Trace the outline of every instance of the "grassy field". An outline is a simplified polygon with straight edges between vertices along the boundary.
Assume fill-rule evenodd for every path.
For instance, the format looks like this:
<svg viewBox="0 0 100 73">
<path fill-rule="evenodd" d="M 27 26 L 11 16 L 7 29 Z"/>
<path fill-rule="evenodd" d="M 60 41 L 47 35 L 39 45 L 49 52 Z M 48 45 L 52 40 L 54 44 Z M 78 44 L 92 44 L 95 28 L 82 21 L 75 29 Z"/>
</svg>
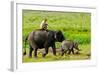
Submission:
<svg viewBox="0 0 100 73">
<path fill-rule="evenodd" d="M 48 29 L 53 30 L 61 30 L 63 33 L 66 39 L 68 39 L 76 41 L 79 43 L 79 48 L 81 49 L 80 53 L 82 54 L 76 55 L 67 55 L 62 57 L 57 53 L 58 55 L 56 57 L 52 55 L 52 52 L 48 52 L 50 53 L 45 57 L 47 58 L 42 58 L 42 53 L 38 54 L 38 59 L 34 59 L 34 57 L 32 58 L 28 58 L 28 53 L 29 49 L 28 49 L 29 47 L 27 43 L 27 55 L 25 56 L 23 56 L 23 62 L 42 62 L 49 61 L 64 60 L 77 60 L 90 59 L 90 56 L 87 56 L 87 54 L 91 53 L 91 15 L 90 13 L 86 13 L 78 12 L 77 13 L 73 12 L 58 12 L 42 11 L 35 11 L 27 10 L 23 10 L 22 15 L 23 13 L 23 29 L 22 27 L 23 31 L 23 43 L 25 38 L 30 32 L 34 30 L 39 29 L 39 26 L 41 22 L 44 18 L 47 18 L 48 20 Z M 60 43 L 56 42 L 56 45 L 57 49 L 60 49 Z M 23 44 L 23 50 L 25 45 Z M 39 49 L 38 52 L 40 51 Z"/>
</svg>

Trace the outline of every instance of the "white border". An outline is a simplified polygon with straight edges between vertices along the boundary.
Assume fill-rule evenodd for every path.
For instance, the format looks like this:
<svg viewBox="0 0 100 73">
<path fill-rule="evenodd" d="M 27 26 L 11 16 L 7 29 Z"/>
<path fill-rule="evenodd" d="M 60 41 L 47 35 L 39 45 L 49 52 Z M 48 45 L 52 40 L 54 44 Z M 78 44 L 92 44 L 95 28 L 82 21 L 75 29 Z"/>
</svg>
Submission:
<svg viewBox="0 0 100 73">
<path fill-rule="evenodd" d="M 15 70 L 20 71 L 31 70 L 38 69 L 36 70 L 42 69 L 40 70 L 45 69 L 52 69 L 59 68 L 74 67 L 88 66 L 92 66 L 96 65 L 96 58 L 97 60 L 96 55 L 97 57 L 96 52 L 96 45 L 95 36 L 94 36 L 96 28 L 94 26 L 96 23 L 96 8 L 92 7 L 81 7 L 67 6 L 51 5 L 43 5 L 39 4 L 27 3 L 23 3 L 13 2 L 15 3 L 11 3 L 13 4 L 12 12 L 13 18 L 12 16 L 13 21 L 12 19 L 12 24 L 15 24 L 11 27 L 13 27 L 12 30 L 13 31 L 12 34 L 13 34 L 12 37 L 12 52 L 11 50 L 12 55 L 13 55 L 11 60 L 12 64 L 11 63 L 11 68 L 14 72 Z M 92 32 L 91 37 L 92 35 L 91 41 L 92 39 L 91 46 L 91 51 L 92 53 L 91 60 L 86 60 L 70 61 L 61 61 L 51 62 L 35 63 L 22 63 L 22 9 L 37 10 L 55 11 L 62 11 L 67 12 L 65 11 L 69 12 L 67 11 L 72 12 L 90 12 L 91 14 L 91 27 L 92 31 L 91 29 Z"/>
</svg>

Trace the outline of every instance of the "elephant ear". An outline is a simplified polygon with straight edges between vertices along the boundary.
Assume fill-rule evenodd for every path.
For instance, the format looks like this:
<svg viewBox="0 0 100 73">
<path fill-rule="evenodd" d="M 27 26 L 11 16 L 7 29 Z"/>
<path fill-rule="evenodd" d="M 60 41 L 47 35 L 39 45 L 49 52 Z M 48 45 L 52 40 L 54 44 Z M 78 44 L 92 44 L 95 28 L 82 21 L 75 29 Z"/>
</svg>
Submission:
<svg viewBox="0 0 100 73">
<path fill-rule="evenodd" d="M 62 34 L 61 30 L 58 30 L 56 34 L 58 34 L 56 35 Z"/>
<path fill-rule="evenodd" d="M 59 42 L 61 42 L 65 39 L 64 36 L 60 30 L 56 32 L 56 40 Z"/>
<path fill-rule="evenodd" d="M 59 30 L 55 32 L 55 37 L 57 40 L 57 36 L 62 32 Z"/>
</svg>

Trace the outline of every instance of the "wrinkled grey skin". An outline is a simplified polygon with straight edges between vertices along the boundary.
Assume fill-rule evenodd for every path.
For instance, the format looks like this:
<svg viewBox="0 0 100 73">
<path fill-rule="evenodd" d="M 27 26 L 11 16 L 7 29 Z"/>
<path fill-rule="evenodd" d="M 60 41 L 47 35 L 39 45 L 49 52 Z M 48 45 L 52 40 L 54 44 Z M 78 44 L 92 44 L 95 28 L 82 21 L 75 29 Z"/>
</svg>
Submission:
<svg viewBox="0 0 100 73">
<path fill-rule="evenodd" d="M 68 54 L 71 54 L 71 51 L 74 55 L 74 49 L 77 49 L 75 50 L 80 51 L 78 47 L 78 43 L 70 40 L 64 40 L 61 44 L 61 46 L 62 56 L 68 52 Z"/>
<path fill-rule="evenodd" d="M 54 55 L 56 55 L 56 47 L 55 47 L 55 43 L 57 40 L 58 42 L 62 42 L 64 40 L 64 37 L 61 31 L 52 31 L 52 30 L 41 30 L 39 29 L 39 30 L 36 30 L 31 32 L 28 37 L 29 46 L 30 46 L 29 57 L 32 57 L 32 51 L 34 50 L 34 57 L 37 57 L 37 51 L 38 49 L 43 49 L 44 47 L 45 51 L 42 56 L 45 57 L 47 53 L 48 54 L 48 49 L 49 49 L 49 47 L 52 47 L 53 53 Z M 25 52 L 24 54 L 26 54 Z M 27 39 L 26 39 L 27 40 Z M 26 51 L 25 51 L 26 52 Z"/>
</svg>

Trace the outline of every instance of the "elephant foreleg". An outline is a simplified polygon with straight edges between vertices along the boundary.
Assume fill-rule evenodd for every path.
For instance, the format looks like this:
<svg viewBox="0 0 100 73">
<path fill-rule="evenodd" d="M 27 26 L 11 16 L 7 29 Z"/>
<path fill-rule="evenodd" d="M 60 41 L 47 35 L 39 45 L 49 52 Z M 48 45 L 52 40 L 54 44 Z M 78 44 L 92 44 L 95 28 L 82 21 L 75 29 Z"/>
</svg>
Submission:
<svg viewBox="0 0 100 73">
<path fill-rule="evenodd" d="M 74 55 L 74 49 L 72 48 L 71 50 Z"/>
<path fill-rule="evenodd" d="M 45 48 L 45 50 L 43 54 L 43 57 L 47 56 L 45 55 L 48 54 L 48 48 Z"/>
<path fill-rule="evenodd" d="M 56 50 L 55 45 L 52 46 L 53 54 L 54 55 L 56 56 Z"/>
</svg>

